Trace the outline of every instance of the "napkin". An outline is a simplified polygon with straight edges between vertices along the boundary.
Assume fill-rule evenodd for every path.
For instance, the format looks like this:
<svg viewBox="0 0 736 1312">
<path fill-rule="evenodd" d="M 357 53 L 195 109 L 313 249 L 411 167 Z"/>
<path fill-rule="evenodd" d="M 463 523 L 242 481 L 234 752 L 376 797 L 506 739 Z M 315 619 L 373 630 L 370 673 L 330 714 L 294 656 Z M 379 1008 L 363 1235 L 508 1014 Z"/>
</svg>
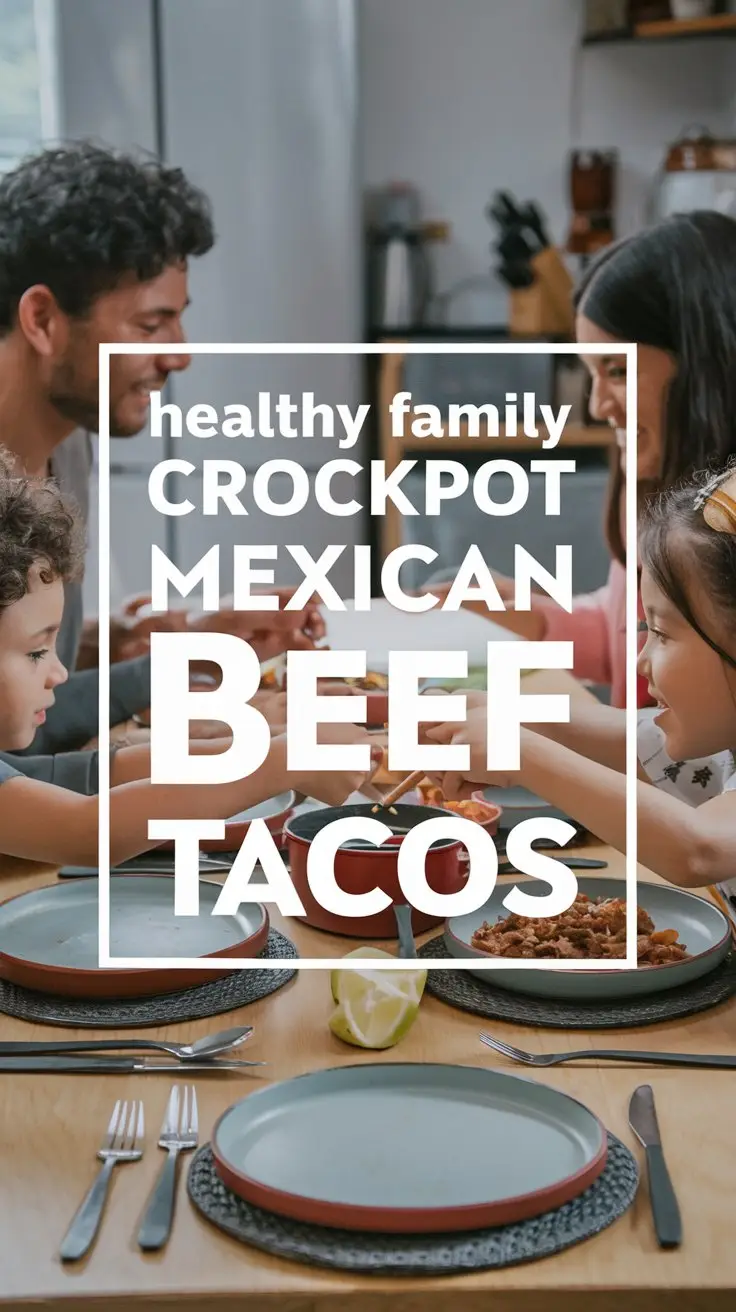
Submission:
<svg viewBox="0 0 736 1312">
<path fill-rule="evenodd" d="M 488 641 L 520 641 L 518 636 L 494 622 L 468 610 L 453 612 L 435 609 L 418 614 L 410 614 L 397 609 L 383 598 L 372 599 L 370 611 L 355 611 L 353 601 L 345 601 L 347 610 L 343 612 L 323 611 L 327 627 L 327 641 L 333 650 L 361 650 L 367 653 L 367 669 L 385 672 L 388 668 L 388 653 L 392 650 L 425 652 L 444 651 L 465 651 L 468 655 L 468 669 L 485 669 Z"/>
</svg>

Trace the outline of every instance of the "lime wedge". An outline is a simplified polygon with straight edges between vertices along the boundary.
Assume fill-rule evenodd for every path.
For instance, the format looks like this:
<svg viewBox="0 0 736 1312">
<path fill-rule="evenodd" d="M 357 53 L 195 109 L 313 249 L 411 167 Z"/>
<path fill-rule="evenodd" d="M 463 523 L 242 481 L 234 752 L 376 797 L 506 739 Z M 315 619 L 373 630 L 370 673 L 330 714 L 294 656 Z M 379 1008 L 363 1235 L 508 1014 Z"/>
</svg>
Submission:
<svg viewBox="0 0 736 1312">
<path fill-rule="evenodd" d="M 426 982 L 427 970 L 415 969 L 372 971 L 368 965 L 362 970 L 338 970 L 333 973 L 332 988 L 337 1007 L 330 1021 L 330 1030 L 340 1039 L 355 1046 L 371 1049 L 383 1049 L 395 1045 L 410 1029 L 416 1018 Z M 390 954 L 377 949 L 366 948 L 350 953 L 350 957 L 389 958 Z"/>
<path fill-rule="evenodd" d="M 357 958 L 389 958 L 391 954 L 381 949 L 373 947 L 369 945 L 363 945 L 345 954 L 346 959 Z M 333 999 L 335 1003 L 339 1003 L 339 979 L 341 974 L 346 972 L 341 972 L 338 968 L 331 971 L 331 990 Z"/>
</svg>

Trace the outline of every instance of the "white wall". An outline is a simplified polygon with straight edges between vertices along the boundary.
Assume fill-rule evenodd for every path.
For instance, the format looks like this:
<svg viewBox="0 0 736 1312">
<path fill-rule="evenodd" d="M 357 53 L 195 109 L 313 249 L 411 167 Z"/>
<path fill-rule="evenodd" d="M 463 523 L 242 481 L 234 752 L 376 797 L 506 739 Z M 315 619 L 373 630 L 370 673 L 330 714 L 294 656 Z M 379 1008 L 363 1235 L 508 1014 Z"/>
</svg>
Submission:
<svg viewBox="0 0 736 1312">
<path fill-rule="evenodd" d="M 555 240 L 565 241 L 569 220 L 567 158 L 570 147 L 619 148 L 621 160 L 619 226 L 622 235 L 644 221 L 647 192 L 669 143 L 689 124 L 703 123 L 715 131 L 731 131 L 735 111 L 733 44 L 727 40 L 638 47 L 615 45 L 579 49 L 580 0 L 368 0 L 360 0 L 363 180 L 369 188 L 397 178 L 412 181 L 421 189 L 426 216 L 452 222 L 451 242 L 437 248 L 434 257 L 438 290 L 443 291 L 460 279 L 487 273 L 492 260 L 488 247 L 494 234 L 483 213 L 493 190 L 506 186 L 520 198 L 537 198 L 547 212 Z M 506 289 L 494 279 L 454 304 L 454 322 L 505 321 Z"/>
</svg>

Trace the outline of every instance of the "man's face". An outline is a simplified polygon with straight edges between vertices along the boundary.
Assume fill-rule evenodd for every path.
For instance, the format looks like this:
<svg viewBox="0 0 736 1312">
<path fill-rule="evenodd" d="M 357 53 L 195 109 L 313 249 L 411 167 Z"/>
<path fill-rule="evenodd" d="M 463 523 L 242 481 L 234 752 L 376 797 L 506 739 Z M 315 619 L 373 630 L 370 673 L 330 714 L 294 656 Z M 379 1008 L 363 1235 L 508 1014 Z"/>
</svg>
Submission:
<svg viewBox="0 0 736 1312">
<path fill-rule="evenodd" d="M 112 355 L 110 365 L 110 431 L 112 436 L 125 437 L 136 435 L 146 425 L 151 392 L 163 388 L 169 373 L 187 368 L 191 358 L 184 354 L 156 354 L 156 344 L 185 342 L 181 319 L 188 302 L 186 265 L 169 268 L 151 282 L 139 282 L 132 275 L 112 291 L 101 294 L 85 318 L 64 317 L 63 347 L 48 367 L 48 399 L 59 412 L 77 425 L 96 433 L 99 425 L 99 347 L 101 343 L 126 342 L 151 344 L 152 355 Z"/>
</svg>

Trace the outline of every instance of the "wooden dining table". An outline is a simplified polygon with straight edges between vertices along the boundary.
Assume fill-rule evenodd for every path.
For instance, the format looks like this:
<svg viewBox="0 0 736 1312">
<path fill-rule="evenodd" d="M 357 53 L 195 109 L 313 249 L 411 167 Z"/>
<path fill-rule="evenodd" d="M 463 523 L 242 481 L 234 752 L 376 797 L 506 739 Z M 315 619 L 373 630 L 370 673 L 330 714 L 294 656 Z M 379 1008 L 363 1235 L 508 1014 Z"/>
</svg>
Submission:
<svg viewBox="0 0 736 1312">
<path fill-rule="evenodd" d="M 718 1312 L 733 1308 L 736 1294 L 736 1247 L 730 1229 L 736 1218 L 735 1072 L 612 1065 L 594 1061 L 530 1072 L 480 1045 L 479 1032 L 484 1028 L 516 1046 L 539 1052 L 610 1046 L 736 1055 L 736 1000 L 683 1020 L 618 1031 L 546 1030 L 483 1019 L 450 1007 L 426 992 L 414 1026 L 394 1049 L 376 1053 L 344 1045 L 327 1027 L 332 1005 L 328 971 L 304 970 L 273 995 L 226 1016 L 136 1031 L 147 1037 L 185 1042 L 242 1021 L 256 1028 L 244 1054 L 269 1064 L 238 1075 L 196 1074 L 201 1144 L 207 1141 L 215 1120 L 227 1107 L 270 1082 L 329 1067 L 358 1062 L 446 1062 L 530 1075 L 584 1102 L 636 1155 L 642 1167 L 642 1182 L 632 1209 L 599 1235 L 554 1256 L 514 1267 L 459 1276 L 391 1279 L 335 1273 L 267 1255 L 229 1237 L 202 1218 L 186 1197 L 185 1176 L 191 1157 L 183 1157 L 173 1232 L 164 1252 L 144 1255 L 135 1244 L 138 1223 L 163 1157 L 156 1142 L 172 1081 L 168 1075 L 0 1075 L 0 1310 L 41 1306 L 57 1312 L 99 1312 L 126 1302 L 137 1312 L 370 1312 L 616 1312 Z M 59 1243 L 96 1170 L 95 1156 L 116 1098 L 142 1097 L 146 1113 L 146 1148 L 141 1163 L 118 1169 L 97 1242 L 86 1260 L 66 1267 L 58 1257 Z M 681 1206 L 685 1239 L 678 1250 L 659 1250 L 653 1229 L 642 1153 L 626 1122 L 630 1094 L 642 1082 L 653 1086 L 667 1161 Z M 303 957 L 338 957 L 356 946 L 356 940 L 328 935 L 274 914 L 271 921 L 289 935 Z M 64 1030 L 0 1016 L 0 1040 L 110 1036 L 110 1031 Z M 54 880 L 55 872 L 7 862 L 0 873 L 3 898 Z M 624 875 L 624 857 L 591 841 L 583 853 L 607 861 L 606 876 Z M 567 676 L 555 676 L 551 685 L 565 688 Z M 550 676 L 531 676 L 547 690 Z"/>
</svg>

